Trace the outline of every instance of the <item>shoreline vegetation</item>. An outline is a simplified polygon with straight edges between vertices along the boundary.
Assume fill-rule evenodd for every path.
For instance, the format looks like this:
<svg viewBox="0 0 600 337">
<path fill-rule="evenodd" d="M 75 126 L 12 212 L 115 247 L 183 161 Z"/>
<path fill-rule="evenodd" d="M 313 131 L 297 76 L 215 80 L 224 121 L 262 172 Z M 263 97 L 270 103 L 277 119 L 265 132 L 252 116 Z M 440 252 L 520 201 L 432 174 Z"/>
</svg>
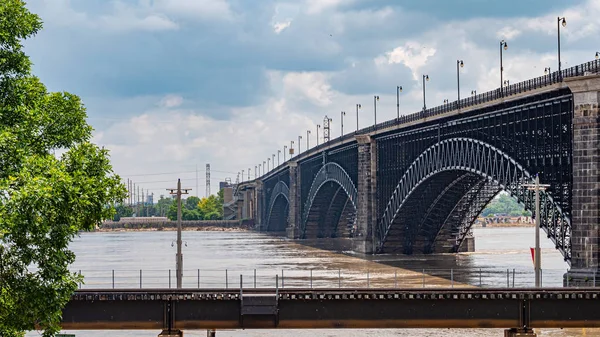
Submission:
<svg viewBox="0 0 600 337">
<path fill-rule="evenodd" d="M 138 218 L 127 218 L 116 221 L 105 221 L 93 231 L 98 232 L 123 232 L 146 231 L 177 231 L 177 222 L 166 219 L 168 218 L 148 217 L 140 217 Z M 250 231 L 254 226 L 254 220 L 182 220 L 182 230 L 187 231 L 208 231 L 237 232 Z"/>
</svg>

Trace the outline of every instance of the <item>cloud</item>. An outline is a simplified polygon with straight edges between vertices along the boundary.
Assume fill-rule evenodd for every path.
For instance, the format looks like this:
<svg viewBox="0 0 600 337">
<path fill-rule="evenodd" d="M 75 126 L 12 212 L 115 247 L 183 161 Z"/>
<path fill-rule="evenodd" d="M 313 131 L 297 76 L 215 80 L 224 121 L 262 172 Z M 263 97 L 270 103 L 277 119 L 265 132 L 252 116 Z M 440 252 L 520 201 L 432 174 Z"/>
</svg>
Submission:
<svg viewBox="0 0 600 337">
<path fill-rule="evenodd" d="M 176 95 L 168 95 L 164 97 L 163 97 L 160 102 L 160 106 L 168 108 L 172 108 L 177 107 L 181 105 L 183 101 L 183 97 Z"/>
<path fill-rule="evenodd" d="M 277 22 L 273 24 L 273 29 L 276 34 L 278 34 L 280 33 L 291 25 L 291 20 L 283 22 Z"/>
<path fill-rule="evenodd" d="M 291 72 L 283 75 L 283 81 L 284 89 L 286 94 L 299 100 L 307 100 L 311 103 L 318 106 L 327 106 L 331 104 L 335 95 L 331 90 L 331 86 L 328 82 L 327 75 L 319 72 L 303 72 L 301 73 Z"/>
<path fill-rule="evenodd" d="M 343 3 L 343 0 L 307 0 L 306 3 L 307 9 L 307 13 L 310 14 L 317 14 L 328 9 L 332 9 L 338 6 Z"/>
<path fill-rule="evenodd" d="M 420 76 L 420 69 L 427 64 L 428 59 L 436 54 L 436 49 L 432 47 L 428 47 L 414 41 L 407 41 L 404 46 L 395 47 L 391 52 L 386 52 L 384 56 L 380 56 L 375 59 L 376 64 L 381 65 L 386 64 L 396 64 L 400 63 L 405 65 L 412 71 L 413 79 L 417 80 Z"/>
</svg>

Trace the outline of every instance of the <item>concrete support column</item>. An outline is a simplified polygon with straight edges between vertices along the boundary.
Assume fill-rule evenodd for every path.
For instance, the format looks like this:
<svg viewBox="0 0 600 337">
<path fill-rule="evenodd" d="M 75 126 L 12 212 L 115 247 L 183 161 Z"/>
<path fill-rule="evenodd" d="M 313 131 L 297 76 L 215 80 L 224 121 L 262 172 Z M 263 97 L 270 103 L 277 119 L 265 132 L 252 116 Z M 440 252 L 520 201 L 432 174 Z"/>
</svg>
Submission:
<svg viewBox="0 0 600 337">
<path fill-rule="evenodd" d="M 263 221 L 264 208 L 266 207 L 264 197 L 265 199 L 263 188 L 263 183 L 261 180 L 257 180 L 256 183 L 256 228 L 260 231 L 265 229 L 266 225 Z"/>
<path fill-rule="evenodd" d="M 508 329 L 504 331 L 504 337 L 536 337 L 537 335 L 532 329 L 524 328 L 522 329 L 518 328 L 514 328 L 512 329 Z"/>
<path fill-rule="evenodd" d="M 368 254 L 372 254 L 376 248 L 375 228 L 377 219 L 376 176 L 377 178 L 377 154 L 376 141 L 368 135 L 356 135 L 358 146 L 358 168 L 357 199 L 357 227 L 354 242 L 354 251 L 359 253 Z"/>
<path fill-rule="evenodd" d="M 157 336 L 160 337 L 183 337 L 183 331 L 179 330 L 164 330 Z"/>
<path fill-rule="evenodd" d="M 299 239 L 301 234 L 300 231 L 300 224 L 302 220 L 301 208 L 301 180 L 299 167 L 296 162 L 289 162 L 289 177 L 290 181 L 289 192 L 289 222 L 286 231 L 287 237 L 291 239 Z"/>
<path fill-rule="evenodd" d="M 572 249 L 571 269 L 565 278 L 565 286 L 569 277 L 568 286 L 593 286 L 593 280 L 599 279 L 599 248 L 600 202 L 600 75 L 592 75 L 564 79 L 574 96 L 573 137 L 573 173 L 571 239 Z"/>
</svg>

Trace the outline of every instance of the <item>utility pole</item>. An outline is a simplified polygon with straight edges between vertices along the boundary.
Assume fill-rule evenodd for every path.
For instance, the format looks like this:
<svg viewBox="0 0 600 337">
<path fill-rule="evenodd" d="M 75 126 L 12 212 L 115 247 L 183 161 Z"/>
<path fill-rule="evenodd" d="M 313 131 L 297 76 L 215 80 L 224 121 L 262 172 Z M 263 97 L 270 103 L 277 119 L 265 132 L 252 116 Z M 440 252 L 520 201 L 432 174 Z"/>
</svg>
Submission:
<svg viewBox="0 0 600 337">
<path fill-rule="evenodd" d="M 526 184 L 522 186 L 529 188 L 527 189 L 535 191 L 535 225 L 536 223 L 535 232 L 535 242 L 534 259 L 535 281 L 535 287 L 537 288 L 541 287 L 541 261 L 540 238 L 540 227 L 541 223 L 540 210 L 540 190 L 544 191 L 547 188 L 551 186 L 547 184 L 541 185 L 539 179 L 539 175 L 540 174 L 536 175 L 535 184 Z"/>
<path fill-rule="evenodd" d="M 210 164 L 206 164 L 206 183 L 205 181 L 206 189 L 206 196 L 204 197 L 209 197 L 211 192 L 210 181 Z"/>
<path fill-rule="evenodd" d="M 178 289 L 182 288 L 183 268 L 182 241 L 181 238 L 182 225 L 181 222 L 182 215 L 181 194 L 188 194 L 190 189 L 182 189 L 180 180 L 178 178 L 177 189 L 167 189 L 171 195 L 176 194 L 177 198 L 177 242 L 176 265 L 176 269 L 177 287 Z"/>
<path fill-rule="evenodd" d="M 140 198 L 140 188 L 138 184 L 137 188 L 137 192 L 136 197 L 137 195 L 136 210 L 136 216 L 137 218 L 140 214 L 139 204 Z"/>
<path fill-rule="evenodd" d="M 130 192 L 131 194 L 130 181 L 128 177 L 127 182 L 127 191 L 128 195 L 127 198 L 127 202 L 130 203 Z"/>
<path fill-rule="evenodd" d="M 196 195 L 199 199 L 199 193 L 198 176 L 198 166 L 196 163 Z"/>
</svg>

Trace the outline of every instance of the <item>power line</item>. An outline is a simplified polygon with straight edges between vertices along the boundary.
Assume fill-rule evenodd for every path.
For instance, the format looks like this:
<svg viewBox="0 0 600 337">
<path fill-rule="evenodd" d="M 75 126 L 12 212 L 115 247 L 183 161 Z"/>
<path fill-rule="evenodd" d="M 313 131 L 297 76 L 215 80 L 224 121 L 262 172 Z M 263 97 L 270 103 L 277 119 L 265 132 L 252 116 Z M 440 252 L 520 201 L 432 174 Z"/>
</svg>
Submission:
<svg viewBox="0 0 600 337">
<path fill-rule="evenodd" d="M 139 176 L 143 176 L 164 175 L 170 174 L 191 173 L 195 173 L 196 171 L 197 170 L 193 170 L 189 171 L 185 171 L 167 172 L 158 173 L 136 174 L 118 174 L 121 176 L 134 177 Z M 211 169 L 210 171 L 213 172 L 229 174 L 235 175 L 238 173 L 236 172 L 223 171 L 215 170 Z M 203 172 L 206 170 L 203 170 L 199 169 L 198 172 Z"/>
</svg>

